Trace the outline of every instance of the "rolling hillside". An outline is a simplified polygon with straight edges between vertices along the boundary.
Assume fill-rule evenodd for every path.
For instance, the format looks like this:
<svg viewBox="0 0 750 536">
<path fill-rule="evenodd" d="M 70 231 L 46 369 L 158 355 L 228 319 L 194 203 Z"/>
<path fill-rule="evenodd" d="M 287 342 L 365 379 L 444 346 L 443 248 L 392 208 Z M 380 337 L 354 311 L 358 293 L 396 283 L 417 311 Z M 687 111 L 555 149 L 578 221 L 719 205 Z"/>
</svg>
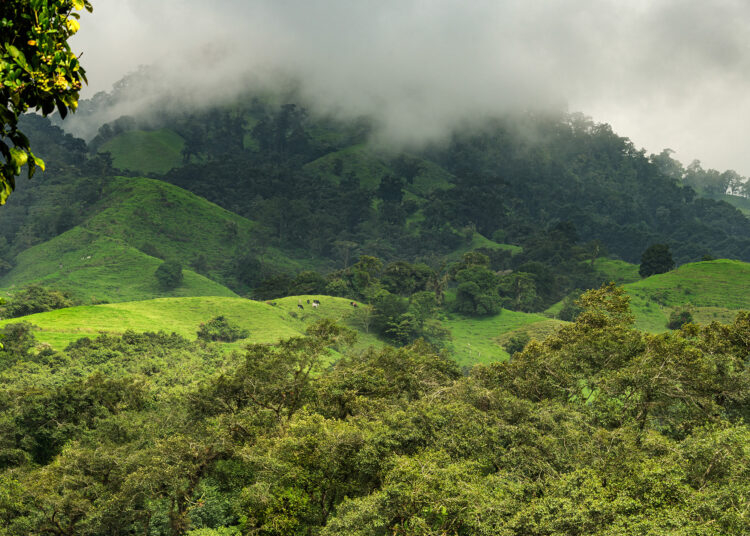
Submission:
<svg viewBox="0 0 750 536">
<path fill-rule="evenodd" d="M 631 298 L 631 306 L 636 316 L 636 324 L 638 328 L 654 332 L 665 331 L 668 317 L 671 311 L 677 308 L 690 306 L 696 322 L 705 323 L 715 320 L 728 321 L 732 319 L 738 310 L 750 309 L 750 264 L 739 261 L 722 259 L 718 260 L 686 264 L 668 273 L 656 275 L 624 286 Z"/>
<path fill-rule="evenodd" d="M 173 332 L 192 340 L 196 339 L 196 332 L 200 323 L 221 315 L 251 333 L 247 339 L 233 343 L 229 347 L 240 347 L 248 342 L 259 343 L 274 343 L 281 339 L 303 334 L 308 325 L 318 319 L 331 318 L 347 325 L 352 321 L 352 310 L 347 299 L 324 296 L 308 296 L 290 297 L 273 301 L 276 305 L 235 297 L 212 296 L 208 297 L 192 297 L 166 298 L 110 304 L 74 307 L 0 321 L 0 326 L 10 323 L 25 321 L 36 326 L 35 336 L 39 342 L 50 344 L 53 348 L 62 349 L 68 344 L 81 337 L 93 337 L 102 332 L 120 334 L 128 330 L 139 332 Z M 356 348 L 384 345 L 372 335 L 361 333 Z M 317 309 L 307 306 L 306 301 L 314 298 L 321 300 L 321 306 Z M 296 306 L 300 300 L 304 304 L 302 311 Z"/>
<path fill-rule="evenodd" d="M 92 232 L 79 226 L 49 241 L 26 250 L 18 256 L 16 267 L 0 279 L 0 286 L 7 291 L 33 282 L 42 284 L 71 293 L 76 299 L 85 303 L 89 302 L 141 300 L 163 296 L 237 296 L 234 292 L 220 284 L 188 269 L 183 269 L 184 279 L 182 284 L 175 289 L 166 291 L 159 286 L 154 273 L 162 261 L 133 248 L 123 241 Z"/>
<path fill-rule="evenodd" d="M 443 322 L 444 327 L 450 331 L 452 339 L 448 346 L 450 353 L 454 360 L 462 366 L 471 366 L 478 363 L 489 363 L 495 361 L 503 361 L 509 357 L 503 346 L 511 336 L 520 333 L 527 333 L 531 338 L 542 339 L 565 323 L 559 320 L 551 319 L 540 314 L 532 314 L 507 310 L 502 310 L 501 314 L 489 317 L 471 318 L 453 315 Z"/>
<path fill-rule="evenodd" d="M 248 251 L 253 244 L 253 222 L 218 206 L 202 198 L 173 185 L 155 179 L 118 177 L 111 182 L 100 210 L 82 225 L 87 229 L 108 237 L 117 238 L 147 253 L 161 258 L 180 261 L 185 267 L 201 262 L 203 267 L 200 271 L 209 277 L 221 282 L 234 282 L 232 274 L 234 260 Z M 300 270 L 304 264 L 290 258 L 271 248 L 264 253 L 264 260 L 273 266 Z"/>
<path fill-rule="evenodd" d="M 155 331 L 174 332 L 189 339 L 195 340 L 198 325 L 217 315 L 222 315 L 251 334 L 248 338 L 225 346 L 236 349 L 247 343 L 272 343 L 284 338 L 301 335 L 310 323 L 322 318 L 330 318 L 359 332 L 355 350 L 361 350 L 371 346 L 380 348 L 386 344 L 372 333 L 365 332 L 357 319 L 358 310 L 352 308 L 348 299 L 317 295 L 304 295 L 284 298 L 265 303 L 236 297 L 217 296 L 161 298 L 128 302 L 74 307 L 0 321 L 0 325 L 24 321 L 36 325 L 35 336 L 39 342 L 60 350 L 80 337 L 93 337 L 102 332 L 121 334 L 128 330 L 139 332 Z M 508 359 L 508 355 L 502 346 L 511 335 L 521 332 L 527 333 L 533 338 L 542 338 L 564 323 L 539 315 L 504 310 L 500 315 L 484 318 L 448 317 L 441 323 L 452 335 L 445 348 L 460 365 L 465 366 Z M 319 299 L 322 305 L 316 309 L 307 304 L 307 300 Z"/>
<path fill-rule="evenodd" d="M 16 259 L 16 266 L 0 279 L 0 288 L 19 286 L 33 282 L 42 282 L 70 292 L 81 300 L 130 301 L 166 296 L 236 296 L 226 285 L 245 290 L 247 285 L 238 274 L 240 270 L 239 261 L 251 248 L 254 223 L 175 186 L 152 179 L 116 177 L 109 182 L 102 198 L 92 210 L 92 215 L 78 226 L 48 241 L 25 250 Z M 181 263 L 185 272 L 185 283 L 173 291 L 162 292 L 151 275 L 163 260 L 175 260 Z M 263 263 L 269 267 L 297 271 L 310 264 L 293 260 L 272 247 L 262 253 Z"/>
<path fill-rule="evenodd" d="M 724 259 L 685 264 L 672 271 L 642 279 L 638 275 L 638 266 L 620 261 L 599 258 L 595 264 L 596 269 L 608 280 L 614 281 L 625 288 L 631 298 L 630 306 L 636 318 L 636 327 L 642 330 L 659 333 L 667 330 L 666 325 L 671 311 L 689 307 L 696 322 L 704 324 L 713 321 L 728 322 L 733 320 L 739 310 L 750 309 L 750 264 L 740 261 Z M 562 301 L 545 310 L 545 315 L 554 316 L 561 310 Z"/>
</svg>

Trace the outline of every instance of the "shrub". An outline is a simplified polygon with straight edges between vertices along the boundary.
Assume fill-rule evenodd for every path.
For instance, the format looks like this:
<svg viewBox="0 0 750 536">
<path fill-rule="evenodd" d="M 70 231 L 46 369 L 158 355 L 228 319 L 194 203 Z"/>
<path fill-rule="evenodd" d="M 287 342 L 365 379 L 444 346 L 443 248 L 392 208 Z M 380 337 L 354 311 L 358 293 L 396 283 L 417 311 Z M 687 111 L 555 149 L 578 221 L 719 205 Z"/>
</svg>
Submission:
<svg viewBox="0 0 750 536">
<path fill-rule="evenodd" d="M 671 312 L 667 326 L 668 328 L 674 330 L 680 329 L 684 324 L 691 323 L 693 322 L 693 316 L 690 310 L 683 309 L 685 310 L 676 310 Z"/>
<path fill-rule="evenodd" d="M 73 306 L 74 303 L 70 296 L 66 293 L 50 289 L 37 284 L 33 284 L 26 287 L 13 295 L 5 305 L 0 309 L 0 313 L 3 317 L 12 318 Z"/>
<path fill-rule="evenodd" d="M 526 332 L 522 332 L 512 336 L 505 345 L 506 351 L 511 355 L 523 351 L 523 350 L 530 340 L 530 336 Z"/>
<path fill-rule="evenodd" d="M 11 366 L 15 363 L 27 359 L 32 348 L 35 346 L 36 342 L 33 332 L 33 326 L 29 323 L 25 322 L 7 324 L 0 329 L 0 371 L 1 371 Z"/>
<path fill-rule="evenodd" d="M 161 264 L 156 270 L 155 275 L 161 287 L 166 290 L 177 288 L 182 283 L 183 279 L 182 267 L 181 267 L 180 263 L 173 261 L 168 261 Z"/>
<path fill-rule="evenodd" d="M 211 341 L 230 342 L 249 337 L 249 332 L 231 323 L 223 316 L 217 316 L 208 321 L 199 325 L 197 336 L 200 340 Z"/>
</svg>

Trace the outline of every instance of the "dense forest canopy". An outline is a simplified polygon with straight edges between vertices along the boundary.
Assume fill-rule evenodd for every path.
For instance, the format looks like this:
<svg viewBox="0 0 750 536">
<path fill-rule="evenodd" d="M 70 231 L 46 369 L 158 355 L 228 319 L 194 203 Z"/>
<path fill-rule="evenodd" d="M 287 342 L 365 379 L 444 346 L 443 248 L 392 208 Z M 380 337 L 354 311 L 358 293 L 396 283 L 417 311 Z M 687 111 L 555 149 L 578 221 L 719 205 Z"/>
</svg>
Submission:
<svg viewBox="0 0 750 536">
<path fill-rule="evenodd" d="M 577 320 L 546 340 L 529 344 L 509 362 L 476 367 L 463 377 L 454 362 L 425 343 L 360 353 L 347 351 L 353 333 L 328 321 L 312 326 L 307 336 L 288 339 L 275 346 L 251 345 L 241 353 L 226 354 L 213 345 L 159 333 L 84 338 L 60 352 L 29 353 L 34 333 L 23 329 L 7 330 L 0 371 L 0 531 L 5 535 L 49 534 L 80 535 L 121 534 L 181 535 L 294 534 L 492 534 L 511 535 L 742 534 L 748 532 L 749 431 L 746 424 L 750 383 L 747 363 L 750 317 L 742 312 L 731 325 L 687 326 L 676 332 L 654 336 L 633 329 L 626 295 L 617 287 L 607 286 L 583 295 Z M 327 365 L 332 351 L 342 355 L 334 365 Z"/>
</svg>

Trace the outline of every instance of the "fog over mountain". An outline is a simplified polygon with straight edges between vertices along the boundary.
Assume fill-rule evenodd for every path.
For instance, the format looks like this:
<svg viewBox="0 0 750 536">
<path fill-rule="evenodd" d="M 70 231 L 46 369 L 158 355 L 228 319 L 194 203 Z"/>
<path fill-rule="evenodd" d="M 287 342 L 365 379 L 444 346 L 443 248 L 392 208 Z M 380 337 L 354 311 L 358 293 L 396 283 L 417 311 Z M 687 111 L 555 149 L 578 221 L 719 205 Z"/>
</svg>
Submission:
<svg viewBox="0 0 750 536">
<path fill-rule="evenodd" d="M 654 153 L 669 146 L 684 163 L 698 157 L 706 167 L 731 168 L 750 175 L 750 154 L 745 149 L 745 127 L 750 117 L 750 3 L 731 0 L 712 2 L 666 0 L 623 2 L 611 0 L 522 1 L 386 0 L 364 2 L 281 0 L 219 0 L 209 3 L 192 0 L 125 0 L 97 2 L 93 15 L 85 15 L 73 48 L 82 51 L 90 82 L 84 97 L 106 89 L 140 65 L 158 64 L 159 76 L 138 92 L 141 99 L 116 113 L 131 113 L 139 107 L 147 109 L 154 96 L 169 91 L 180 95 L 194 106 L 229 98 L 249 83 L 272 85 L 277 79 L 301 79 L 303 95 L 320 110 L 348 115 L 370 114 L 378 120 L 383 138 L 398 142 L 415 142 L 438 137 L 461 121 L 522 109 L 562 109 L 585 112 Z"/>
</svg>

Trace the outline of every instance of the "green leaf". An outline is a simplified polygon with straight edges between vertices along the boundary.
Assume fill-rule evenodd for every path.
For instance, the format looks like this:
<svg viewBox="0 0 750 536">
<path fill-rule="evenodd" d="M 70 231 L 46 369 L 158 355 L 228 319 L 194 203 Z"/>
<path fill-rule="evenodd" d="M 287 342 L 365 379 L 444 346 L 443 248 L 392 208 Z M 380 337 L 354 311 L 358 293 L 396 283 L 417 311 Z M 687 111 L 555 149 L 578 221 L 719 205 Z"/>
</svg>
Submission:
<svg viewBox="0 0 750 536">
<path fill-rule="evenodd" d="M 31 156 L 35 164 L 43 171 L 45 171 L 45 163 L 41 158 L 34 156 L 36 155 L 31 154 Z"/>
<path fill-rule="evenodd" d="M 28 64 L 24 55 L 19 49 L 12 45 L 6 45 L 6 49 L 11 56 L 19 66 L 28 71 Z"/>
<path fill-rule="evenodd" d="M 28 159 L 28 155 L 24 150 L 17 147 L 11 147 L 10 150 L 11 160 L 15 166 L 19 168 L 27 163 Z"/>
</svg>

